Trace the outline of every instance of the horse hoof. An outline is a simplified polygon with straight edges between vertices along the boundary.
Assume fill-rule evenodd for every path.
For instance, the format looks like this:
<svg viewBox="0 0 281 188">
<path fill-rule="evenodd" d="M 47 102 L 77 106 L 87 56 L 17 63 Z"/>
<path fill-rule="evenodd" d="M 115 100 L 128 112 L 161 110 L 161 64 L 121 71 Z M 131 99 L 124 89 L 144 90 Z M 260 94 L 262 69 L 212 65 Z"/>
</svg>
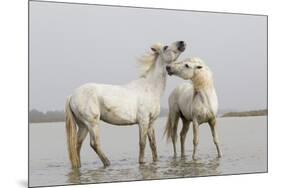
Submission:
<svg viewBox="0 0 281 188">
<path fill-rule="evenodd" d="M 152 164 L 157 164 L 158 160 L 156 160 L 158 159 L 154 160 L 153 159 Z"/>
<path fill-rule="evenodd" d="M 77 166 L 72 166 L 72 169 L 75 170 L 81 168 L 81 165 Z"/>
<path fill-rule="evenodd" d="M 104 167 L 106 167 L 110 166 L 110 162 L 108 161 L 104 163 Z"/>
</svg>

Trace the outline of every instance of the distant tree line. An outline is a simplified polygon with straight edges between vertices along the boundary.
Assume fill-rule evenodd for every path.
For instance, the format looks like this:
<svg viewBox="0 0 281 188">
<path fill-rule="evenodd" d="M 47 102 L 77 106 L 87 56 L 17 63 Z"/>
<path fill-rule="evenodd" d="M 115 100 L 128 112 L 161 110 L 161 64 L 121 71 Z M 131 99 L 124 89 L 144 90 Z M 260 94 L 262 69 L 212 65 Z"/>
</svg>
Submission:
<svg viewBox="0 0 281 188">
<path fill-rule="evenodd" d="M 48 122 L 61 122 L 65 121 L 65 115 L 63 110 L 59 111 L 60 110 L 51 111 L 47 111 L 46 113 L 39 111 L 35 109 L 32 109 L 29 113 L 29 122 L 33 123 Z M 268 114 L 267 109 L 263 109 L 265 110 L 247 111 L 242 111 L 238 112 L 227 110 L 223 110 L 219 111 L 219 117 L 234 117 L 253 116 L 264 116 Z M 165 108 L 161 108 L 160 117 L 166 117 L 168 114 L 169 110 Z"/>
<path fill-rule="evenodd" d="M 65 121 L 65 115 L 63 110 L 59 111 L 60 110 L 51 111 L 47 111 L 46 113 L 39 111 L 36 109 L 32 109 L 29 113 L 29 122 L 33 123 L 48 122 L 61 122 Z M 160 116 L 162 117 L 167 115 L 168 113 L 168 109 L 161 109 L 161 111 Z"/>
<path fill-rule="evenodd" d="M 33 109 L 29 112 L 29 120 L 31 123 L 48 122 L 58 122 L 65 121 L 65 118 L 64 111 L 57 111 L 59 110 L 53 111 L 47 111 L 46 113 L 38 111 L 39 110 Z"/>
<path fill-rule="evenodd" d="M 266 109 L 262 109 L 264 110 L 255 110 L 251 111 L 235 112 L 230 112 L 226 113 L 221 117 L 239 117 L 254 116 L 267 116 L 268 112 L 268 110 Z"/>
</svg>

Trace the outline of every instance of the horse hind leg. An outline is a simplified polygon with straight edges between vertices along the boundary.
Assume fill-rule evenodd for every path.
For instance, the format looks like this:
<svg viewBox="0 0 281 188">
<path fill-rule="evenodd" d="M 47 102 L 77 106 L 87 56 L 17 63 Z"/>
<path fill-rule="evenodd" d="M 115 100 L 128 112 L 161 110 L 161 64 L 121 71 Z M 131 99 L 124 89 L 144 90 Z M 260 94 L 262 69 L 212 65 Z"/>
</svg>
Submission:
<svg viewBox="0 0 281 188">
<path fill-rule="evenodd" d="M 101 113 L 100 115 L 99 101 L 98 96 L 94 95 L 89 98 L 85 98 L 85 103 L 84 105 L 80 105 L 80 120 L 84 126 L 88 128 L 87 129 L 90 134 L 90 145 L 97 154 L 105 166 L 109 166 L 110 164 L 109 160 L 107 158 L 101 149 L 99 137 L 99 132 L 98 125 L 100 118 Z"/>
<path fill-rule="evenodd" d="M 99 132 L 98 124 L 97 123 L 93 123 L 89 125 L 88 128 L 90 135 L 90 144 L 93 149 L 97 154 L 105 167 L 110 165 L 110 162 L 101 149 L 100 143 Z"/>
<path fill-rule="evenodd" d="M 190 121 L 189 121 L 182 117 L 182 129 L 180 134 L 181 148 L 181 157 L 184 157 L 185 155 L 185 144 L 186 136 L 190 126 Z"/>
<path fill-rule="evenodd" d="M 88 131 L 87 127 L 83 126 L 82 127 L 79 123 L 78 126 L 79 124 L 78 128 L 79 127 L 77 134 L 77 149 L 76 147 L 78 156 L 80 163 L 81 163 L 80 157 L 80 153 L 82 144 L 85 139 L 87 135 Z"/>
</svg>

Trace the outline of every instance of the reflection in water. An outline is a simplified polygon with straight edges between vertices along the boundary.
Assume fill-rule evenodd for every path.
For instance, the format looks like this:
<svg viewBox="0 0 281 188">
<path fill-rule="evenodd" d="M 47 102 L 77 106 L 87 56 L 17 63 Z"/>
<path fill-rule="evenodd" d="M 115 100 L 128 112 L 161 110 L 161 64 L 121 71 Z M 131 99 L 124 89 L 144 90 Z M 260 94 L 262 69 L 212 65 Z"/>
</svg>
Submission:
<svg viewBox="0 0 281 188">
<path fill-rule="evenodd" d="M 184 158 L 165 157 L 161 157 L 161 159 L 157 162 L 142 164 L 140 165 L 135 162 L 137 160 L 129 159 L 131 160 L 125 159 L 118 161 L 113 162 L 111 166 L 106 168 L 102 167 L 97 168 L 93 170 L 85 169 L 73 169 L 67 174 L 68 182 L 73 184 L 82 183 L 91 183 L 106 182 L 121 181 L 136 180 L 159 179 L 163 178 L 184 177 L 202 176 L 209 175 L 217 175 L 221 174 L 219 170 L 220 163 L 220 159 L 216 158 L 211 159 L 209 158 L 204 160 L 200 159 L 195 161 L 193 160 L 188 160 Z"/>
<path fill-rule="evenodd" d="M 166 166 L 167 170 L 163 173 L 168 177 L 187 177 L 198 176 L 213 175 L 217 175 L 221 174 L 218 168 L 220 164 L 220 159 L 216 158 L 212 159 L 201 160 L 191 160 L 189 161 L 185 158 L 173 158 L 170 162 L 170 166 Z"/>
<path fill-rule="evenodd" d="M 220 165 L 220 161 L 218 158 L 214 158 L 214 159 L 204 161 L 200 161 L 196 160 L 197 161 L 192 161 L 186 162 L 181 165 L 180 165 L 183 169 L 183 177 L 190 176 L 198 176 L 213 175 L 217 175 L 221 174 L 218 169 L 219 165 Z"/>
<path fill-rule="evenodd" d="M 145 164 L 140 164 L 139 167 L 140 179 L 159 179 L 160 177 L 158 175 L 157 171 L 158 169 L 157 162 L 153 162 L 155 163 Z"/>
</svg>

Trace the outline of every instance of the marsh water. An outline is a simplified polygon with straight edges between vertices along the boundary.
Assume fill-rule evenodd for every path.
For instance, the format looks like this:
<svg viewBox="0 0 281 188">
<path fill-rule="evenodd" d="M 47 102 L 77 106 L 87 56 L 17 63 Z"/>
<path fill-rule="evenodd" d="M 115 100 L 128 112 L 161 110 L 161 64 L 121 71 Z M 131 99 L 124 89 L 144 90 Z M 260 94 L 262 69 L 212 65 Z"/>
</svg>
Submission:
<svg viewBox="0 0 281 188">
<path fill-rule="evenodd" d="M 146 163 L 142 165 L 138 165 L 138 129 L 137 125 L 126 127 L 115 126 L 104 123 L 101 123 L 100 130 L 102 148 L 105 153 L 111 162 L 111 166 L 104 168 L 101 162 L 96 154 L 89 145 L 89 134 L 83 144 L 81 153 L 82 167 L 77 170 L 71 169 L 66 146 L 66 142 L 65 127 L 63 122 L 53 123 L 35 123 L 30 124 L 29 157 L 29 186 L 41 186 L 71 184 L 88 183 L 95 183 L 121 181 L 141 180 L 171 178 L 218 175 L 265 172 L 267 171 L 267 116 L 262 116 L 258 117 L 242 117 L 218 118 L 219 134 L 223 156 L 218 160 L 215 147 L 212 141 L 211 133 L 208 125 L 203 123 L 200 127 L 200 137 L 197 160 L 193 161 L 191 157 L 192 151 L 192 127 L 188 132 L 186 144 L 186 156 L 183 160 L 179 155 L 176 159 L 173 155 L 172 144 L 167 142 L 163 135 L 166 118 L 159 118 L 155 125 L 158 150 L 159 160 L 153 164 L 149 144 L 147 141 L 145 160 L 146 158 Z M 178 142 L 178 156 L 180 153 L 179 140 Z"/>
</svg>

